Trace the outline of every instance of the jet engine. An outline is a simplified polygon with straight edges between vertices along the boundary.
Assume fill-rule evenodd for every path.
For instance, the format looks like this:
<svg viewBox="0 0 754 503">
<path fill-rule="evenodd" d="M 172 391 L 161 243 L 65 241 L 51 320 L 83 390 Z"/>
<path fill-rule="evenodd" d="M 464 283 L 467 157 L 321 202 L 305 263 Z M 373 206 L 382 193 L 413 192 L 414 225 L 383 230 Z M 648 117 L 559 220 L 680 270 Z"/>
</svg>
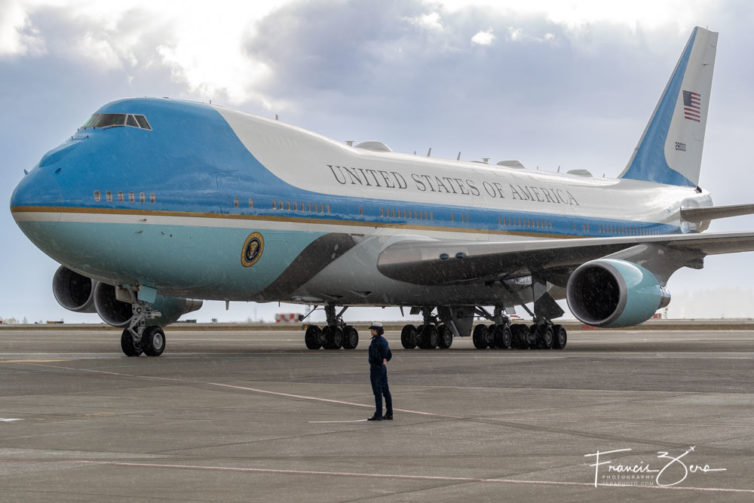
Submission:
<svg viewBox="0 0 754 503">
<path fill-rule="evenodd" d="M 603 327 L 620 327 L 636 325 L 648 319 L 659 309 L 668 305 L 671 298 L 669 292 L 650 271 L 637 264 L 623 260 L 613 259 L 598 259 L 583 264 L 572 273 L 567 284 L 566 295 L 569 308 L 576 318 L 589 325 Z"/>
<path fill-rule="evenodd" d="M 63 266 L 59 266 L 53 278 L 53 293 L 58 303 L 63 307 L 69 310 L 76 312 L 92 313 L 96 311 L 94 304 L 94 292 L 97 282 L 89 278 L 79 274 Z"/>
<path fill-rule="evenodd" d="M 117 299 L 115 287 L 104 283 L 98 283 L 94 290 L 94 303 L 96 311 L 104 322 L 115 327 L 125 327 L 129 325 L 133 316 L 132 304 Z M 191 300 L 183 298 L 167 297 L 157 295 L 155 302 L 151 303 L 151 308 L 161 314 L 147 321 L 149 325 L 165 326 L 178 320 L 181 315 L 200 309 L 202 305 L 202 301 Z"/>
</svg>

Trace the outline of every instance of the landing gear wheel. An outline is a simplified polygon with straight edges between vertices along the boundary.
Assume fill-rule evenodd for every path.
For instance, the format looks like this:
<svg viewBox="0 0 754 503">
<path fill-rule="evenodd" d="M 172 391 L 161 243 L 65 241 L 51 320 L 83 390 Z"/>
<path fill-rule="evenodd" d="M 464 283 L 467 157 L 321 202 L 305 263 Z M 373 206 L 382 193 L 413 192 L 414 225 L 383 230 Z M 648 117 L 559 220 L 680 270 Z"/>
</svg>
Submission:
<svg viewBox="0 0 754 503">
<path fill-rule="evenodd" d="M 551 349 L 553 346 L 553 328 L 548 324 L 545 324 L 536 326 L 536 349 Z"/>
<path fill-rule="evenodd" d="M 484 325 L 479 324 L 474 328 L 472 337 L 473 343 L 476 349 L 484 349 L 488 347 L 487 336 L 488 328 Z"/>
<path fill-rule="evenodd" d="M 124 354 L 129 357 L 137 357 L 142 353 L 142 349 L 140 345 L 134 343 L 132 335 L 128 328 L 123 330 L 121 338 L 121 347 Z"/>
<path fill-rule="evenodd" d="M 511 328 L 506 324 L 502 325 L 495 325 L 494 335 L 495 347 L 502 349 L 510 349 L 512 345 L 512 335 Z"/>
<path fill-rule="evenodd" d="M 564 349 L 567 343 L 567 332 L 565 328 L 561 325 L 553 325 L 552 329 L 553 331 L 553 341 L 552 348 L 560 350 Z"/>
<path fill-rule="evenodd" d="M 489 348 L 494 349 L 495 347 L 495 337 L 494 337 L 496 325 L 493 324 L 488 327 L 486 337 L 486 344 Z"/>
<path fill-rule="evenodd" d="M 408 324 L 403 327 L 401 333 L 401 340 L 402 346 L 406 349 L 414 349 L 417 345 L 417 340 L 418 336 L 416 326 Z"/>
<path fill-rule="evenodd" d="M 357 347 L 359 340 L 358 331 L 354 327 L 349 325 L 344 328 L 343 332 L 343 336 L 342 347 L 349 350 L 354 349 Z"/>
<path fill-rule="evenodd" d="M 439 326 L 437 330 L 438 336 L 438 346 L 442 349 L 447 349 L 451 347 L 453 341 L 453 337 L 452 330 L 446 325 L 444 324 Z"/>
<path fill-rule="evenodd" d="M 526 349 L 528 346 L 528 334 L 529 330 L 527 326 L 520 324 L 516 324 L 511 326 L 512 338 L 512 344 L 514 348 L 521 349 Z"/>
<path fill-rule="evenodd" d="M 151 357 L 157 357 L 162 354 L 166 346 L 165 332 L 158 326 L 148 326 L 142 335 L 141 345 L 142 345 L 144 354 Z"/>
<path fill-rule="evenodd" d="M 307 348 L 311 350 L 319 350 L 322 346 L 322 331 L 319 327 L 312 325 L 307 327 L 305 334 L 305 343 Z"/>
<path fill-rule="evenodd" d="M 328 326 L 323 329 L 323 333 L 325 341 L 324 345 L 325 349 L 337 349 L 341 348 L 343 339 L 343 330 L 339 327 Z"/>
<path fill-rule="evenodd" d="M 537 345 L 537 331 L 538 333 L 537 325 L 532 324 L 529 329 L 526 335 L 526 343 L 523 349 L 536 349 Z"/>
<path fill-rule="evenodd" d="M 438 333 L 437 329 L 435 325 L 430 324 L 428 325 L 423 325 L 421 329 L 419 347 L 422 349 L 435 349 L 438 345 Z"/>
</svg>

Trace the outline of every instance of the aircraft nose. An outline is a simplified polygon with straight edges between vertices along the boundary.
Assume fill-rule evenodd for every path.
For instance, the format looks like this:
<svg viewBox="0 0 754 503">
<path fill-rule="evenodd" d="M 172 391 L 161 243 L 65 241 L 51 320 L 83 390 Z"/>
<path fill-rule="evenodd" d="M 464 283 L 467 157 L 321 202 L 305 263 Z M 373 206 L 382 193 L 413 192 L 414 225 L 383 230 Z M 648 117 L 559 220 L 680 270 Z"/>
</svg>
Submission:
<svg viewBox="0 0 754 503">
<path fill-rule="evenodd" d="M 13 192 L 10 202 L 10 208 L 16 221 L 20 224 L 22 220 L 27 220 L 20 216 L 23 214 L 27 215 L 31 212 L 39 211 L 39 207 L 56 207 L 61 205 L 63 201 L 62 192 L 54 171 L 39 168 L 35 168 L 22 179 Z"/>
</svg>

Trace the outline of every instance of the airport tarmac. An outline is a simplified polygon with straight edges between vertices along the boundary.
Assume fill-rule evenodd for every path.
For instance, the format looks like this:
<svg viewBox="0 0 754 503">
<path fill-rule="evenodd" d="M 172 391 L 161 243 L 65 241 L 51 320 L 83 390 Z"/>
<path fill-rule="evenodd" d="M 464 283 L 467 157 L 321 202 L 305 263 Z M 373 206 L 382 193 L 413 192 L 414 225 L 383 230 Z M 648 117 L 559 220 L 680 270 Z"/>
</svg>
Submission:
<svg viewBox="0 0 754 503">
<path fill-rule="evenodd" d="M 474 350 L 470 339 L 456 340 L 451 350 L 402 350 L 397 331 L 386 334 L 395 353 L 388 372 L 396 409 L 394 422 L 365 422 L 373 408 L 366 353 L 368 334 L 355 351 L 306 351 L 302 331 L 195 331 L 177 327 L 167 330 L 168 348 L 162 358 L 127 358 L 119 352 L 119 331 L 21 328 L 0 330 L 0 501 L 263 501 L 268 502 L 435 501 L 754 501 L 754 331 L 572 331 L 566 351 Z"/>
</svg>

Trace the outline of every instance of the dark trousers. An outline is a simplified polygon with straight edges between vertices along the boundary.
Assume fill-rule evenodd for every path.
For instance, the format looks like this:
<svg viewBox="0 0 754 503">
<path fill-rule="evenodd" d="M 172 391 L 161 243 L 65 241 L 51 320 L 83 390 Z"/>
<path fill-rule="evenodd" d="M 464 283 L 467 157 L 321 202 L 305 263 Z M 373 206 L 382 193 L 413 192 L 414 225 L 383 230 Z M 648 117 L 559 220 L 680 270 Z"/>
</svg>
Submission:
<svg viewBox="0 0 754 503">
<path fill-rule="evenodd" d="M 386 415 L 391 416 L 393 415 L 392 399 L 388 384 L 387 371 L 387 367 L 383 365 L 383 366 L 370 368 L 370 378 L 375 400 L 376 409 L 375 414 L 377 416 L 382 416 L 382 399 L 384 394 L 386 409 Z"/>
</svg>

